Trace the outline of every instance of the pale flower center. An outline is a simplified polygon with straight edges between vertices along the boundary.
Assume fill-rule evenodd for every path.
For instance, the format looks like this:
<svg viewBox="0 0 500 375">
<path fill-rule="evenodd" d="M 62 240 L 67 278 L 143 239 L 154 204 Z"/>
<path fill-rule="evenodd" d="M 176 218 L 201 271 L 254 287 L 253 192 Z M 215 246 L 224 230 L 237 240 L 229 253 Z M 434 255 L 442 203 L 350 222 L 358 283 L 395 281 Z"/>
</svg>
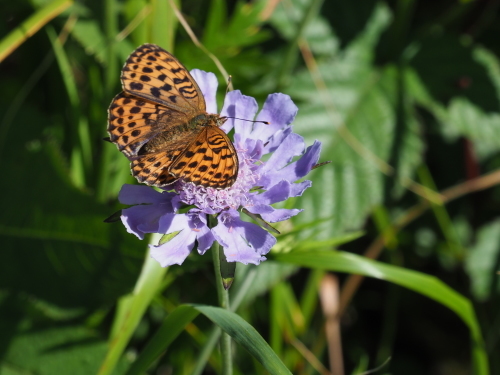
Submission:
<svg viewBox="0 0 500 375">
<path fill-rule="evenodd" d="M 236 181 L 231 187 L 224 189 L 218 189 L 196 185 L 190 182 L 186 183 L 181 181 L 177 184 L 176 189 L 180 196 L 181 201 L 189 205 L 194 205 L 203 210 L 211 210 L 218 213 L 227 208 L 237 209 L 241 206 L 251 205 L 250 196 L 257 193 L 250 193 L 250 189 L 255 186 L 256 181 L 258 181 L 260 176 L 257 172 L 259 168 L 255 168 L 254 161 L 246 152 L 237 151 L 240 162 L 238 176 Z"/>
</svg>

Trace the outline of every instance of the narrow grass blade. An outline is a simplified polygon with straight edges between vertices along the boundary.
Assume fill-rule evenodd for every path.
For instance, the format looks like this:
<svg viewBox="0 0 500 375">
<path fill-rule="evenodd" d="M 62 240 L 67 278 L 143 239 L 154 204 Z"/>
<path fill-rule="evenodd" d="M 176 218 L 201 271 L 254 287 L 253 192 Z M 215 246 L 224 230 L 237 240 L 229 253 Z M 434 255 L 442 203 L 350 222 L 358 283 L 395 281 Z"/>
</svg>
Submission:
<svg viewBox="0 0 500 375">
<path fill-rule="evenodd" d="M 0 41 L 0 63 L 8 56 L 21 44 L 54 18 L 60 14 L 71 5 L 73 4 L 73 0 L 55 0 L 44 7 L 35 13 L 19 26 Z"/>
<path fill-rule="evenodd" d="M 472 305 L 471 301 L 449 287 L 435 277 L 411 270 L 382 263 L 353 254 L 339 251 L 302 251 L 285 254 L 277 254 L 274 259 L 283 262 L 310 268 L 358 274 L 392 282 L 426 296 L 447 307 L 457 314 L 469 328 L 472 341 L 472 355 L 475 369 L 474 374 L 479 375 L 489 375 L 489 365 L 479 324 Z"/>
<path fill-rule="evenodd" d="M 224 331 L 231 336 L 233 340 L 242 346 L 272 375 L 291 374 L 291 373 L 256 330 L 238 315 L 222 308 L 202 305 L 182 305 L 178 307 L 167 317 L 157 333 L 142 352 L 137 360 L 127 373 L 127 375 L 134 375 L 144 373 L 153 361 L 162 353 L 166 350 L 171 343 L 188 323 L 201 313 L 207 317 Z"/>
</svg>

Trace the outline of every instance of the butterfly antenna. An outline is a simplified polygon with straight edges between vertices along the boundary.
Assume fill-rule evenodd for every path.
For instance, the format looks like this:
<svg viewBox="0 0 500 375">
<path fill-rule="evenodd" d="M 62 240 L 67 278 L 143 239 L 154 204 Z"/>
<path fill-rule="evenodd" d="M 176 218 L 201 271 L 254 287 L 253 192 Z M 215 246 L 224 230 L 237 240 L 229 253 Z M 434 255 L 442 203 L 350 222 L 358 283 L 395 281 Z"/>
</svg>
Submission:
<svg viewBox="0 0 500 375">
<path fill-rule="evenodd" d="M 230 118 L 244 121 L 256 123 L 262 123 L 268 125 L 272 124 L 271 123 L 267 121 L 256 120 L 252 120 L 244 119 L 233 117 L 225 117 L 229 119 Z"/>
<path fill-rule="evenodd" d="M 226 96 L 228 92 L 232 82 L 232 77 L 233 76 L 229 75 L 227 81 L 226 94 Z"/>
</svg>

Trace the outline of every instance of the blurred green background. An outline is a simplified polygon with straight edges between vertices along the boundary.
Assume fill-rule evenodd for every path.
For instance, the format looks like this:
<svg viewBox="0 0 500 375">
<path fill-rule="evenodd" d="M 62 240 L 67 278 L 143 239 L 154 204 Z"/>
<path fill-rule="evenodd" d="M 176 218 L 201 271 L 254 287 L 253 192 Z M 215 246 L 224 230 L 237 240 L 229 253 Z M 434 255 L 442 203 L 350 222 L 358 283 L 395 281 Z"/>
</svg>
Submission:
<svg viewBox="0 0 500 375">
<path fill-rule="evenodd" d="M 219 79 L 219 107 L 224 97 L 225 79 L 207 52 L 214 54 L 233 79 L 234 87 L 262 103 L 270 92 L 289 94 L 300 109 L 293 128 L 311 144 L 316 138 L 323 142 L 321 161 L 333 161 L 310 174 L 314 186 L 292 204 L 305 212 L 278 227 L 282 233 L 268 260 L 257 267 L 239 267 L 231 295 L 240 297 L 237 313 L 254 326 L 293 374 L 343 374 L 329 365 L 331 350 L 341 352 L 345 374 L 359 374 L 382 365 L 377 374 L 500 374 L 500 291 L 499 279 L 500 221 L 498 217 L 500 198 L 500 0 L 381 1 L 363 0 L 176 1 L 183 20 L 204 47 L 199 49 L 167 0 L 40 0 L 12 2 L 1 0 L 0 45 L 0 155 L 2 161 L 0 227 L 0 374 L 124 374 L 169 313 L 183 303 L 218 305 L 210 256 L 191 255 L 183 265 L 170 267 L 151 291 L 129 337 L 122 337 L 112 365 L 101 367 L 111 351 L 108 342 L 140 274 L 148 243 L 137 239 L 119 223 L 105 224 L 102 220 L 121 208 L 116 197 L 123 183 L 133 183 L 126 158 L 113 145 L 102 141 L 106 135 L 107 107 L 120 88 L 120 68 L 129 54 L 142 43 L 155 43 L 175 54 L 186 67 L 215 72 Z M 213 323 L 200 317 L 188 325 L 165 355 L 150 364 L 149 374 L 220 374 L 221 359 L 216 347 L 208 342 Z M 337 271 L 340 284 L 341 337 L 327 335 L 319 291 L 326 274 Z M 265 374 L 266 368 L 235 344 L 234 362 L 236 374 Z M 251 289 L 243 284 L 248 274 L 253 276 Z M 373 277 L 356 280 L 354 273 Z"/>
</svg>

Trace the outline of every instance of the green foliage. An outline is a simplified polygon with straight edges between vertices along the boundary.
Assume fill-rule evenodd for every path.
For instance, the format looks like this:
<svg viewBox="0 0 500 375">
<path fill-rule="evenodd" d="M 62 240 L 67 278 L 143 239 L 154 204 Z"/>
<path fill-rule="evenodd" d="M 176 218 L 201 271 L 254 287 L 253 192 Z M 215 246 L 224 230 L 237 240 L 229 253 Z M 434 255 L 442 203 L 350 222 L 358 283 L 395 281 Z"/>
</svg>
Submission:
<svg viewBox="0 0 500 375">
<path fill-rule="evenodd" d="M 484 226 L 478 231 L 477 242 L 471 246 L 465 264 L 465 268 L 471 280 L 471 292 L 478 301 L 485 301 L 495 295 L 498 291 L 498 283 L 496 280 L 497 260 L 499 256 L 499 249 L 498 245 L 500 241 L 500 222 L 497 220 Z"/>
<path fill-rule="evenodd" d="M 499 204 L 500 128 L 500 50 L 497 40 L 498 13 L 484 11 L 475 2 L 458 2 L 445 10 L 439 3 L 339 0 L 231 1 L 87 0 L 76 2 L 56 0 L 4 3 L 5 22 L 0 25 L 0 157 L 2 161 L 0 228 L 0 373 L 18 374 L 222 373 L 223 365 L 217 344 L 222 331 L 234 338 L 234 374 L 326 373 L 331 343 L 325 333 L 324 301 L 317 296 L 327 272 L 340 273 L 340 304 L 350 301 L 341 320 L 343 357 L 346 373 L 359 373 L 383 365 L 380 372 L 414 374 L 460 371 L 480 375 L 500 372 L 498 323 L 500 246 Z M 221 100 L 226 82 L 213 60 L 191 40 L 171 7 L 175 3 L 198 39 L 233 78 L 234 87 L 262 102 L 275 90 L 289 94 L 300 109 L 293 127 L 310 144 L 315 138 L 323 142 L 321 161 L 332 161 L 311 173 L 313 187 L 285 205 L 305 209 L 297 218 L 276 226 L 278 242 L 268 260 L 257 267 L 237 265 L 229 310 L 218 308 L 210 255 L 192 254 L 182 266 L 163 269 L 148 256 L 147 243 L 159 243 L 161 235 L 140 242 L 119 223 L 102 222 L 123 207 L 115 200 L 123 183 L 134 183 L 127 161 L 112 144 L 101 141 L 106 135 L 107 107 L 120 88 L 120 68 L 131 51 L 141 43 L 155 43 L 173 52 L 187 66 L 217 73 Z M 353 290 L 351 274 L 369 278 Z"/>
</svg>

